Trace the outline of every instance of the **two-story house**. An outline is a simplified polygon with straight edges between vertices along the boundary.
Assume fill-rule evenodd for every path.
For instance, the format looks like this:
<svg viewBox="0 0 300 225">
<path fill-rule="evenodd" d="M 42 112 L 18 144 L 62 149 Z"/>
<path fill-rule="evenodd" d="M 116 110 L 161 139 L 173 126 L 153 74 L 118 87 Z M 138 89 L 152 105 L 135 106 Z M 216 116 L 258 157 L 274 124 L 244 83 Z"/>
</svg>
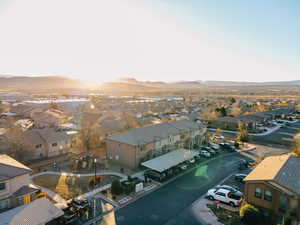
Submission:
<svg viewBox="0 0 300 225">
<path fill-rule="evenodd" d="M 0 212 L 28 203 L 35 199 L 40 190 L 34 186 L 30 185 L 30 178 L 29 176 L 32 171 L 31 169 L 19 162 L 7 155 L 0 154 Z"/>
<path fill-rule="evenodd" d="M 181 120 L 168 123 L 163 123 L 151 126 L 133 129 L 120 133 L 108 136 L 106 140 L 106 147 L 108 159 L 128 167 L 133 168 L 137 167 L 147 156 L 153 157 L 169 151 L 184 147 L 191 148 L 193 144 L 201 144 L 204 138 L 207 128 L 200 123 L 193 122 L 188 120 Z"/>
<path fill-rule="evenodd" d="M 276 220 L 277 224 L 300 225 L 300 159 L 291 155 L 281 155 L 279 156 L 273 156 L 265 158 L 244 180 L 245 182 L 245 200 L 249 203 L 263 210 L 267 215 L 271 215 Z"/>
<path fill-rule="evenodd" d="M 36 158 L 51 157 L 63 154 L 68 152 L 71 146 L 71 137 L 65 131 L 61 131 L 54 128 L 45 128 L 43 129 L 33 129 L 25 131 L 24 134 L 25 138 L 24 139 L 28 148 L 32 154 L 31 156 L 32 158 Z"/>
</svg>

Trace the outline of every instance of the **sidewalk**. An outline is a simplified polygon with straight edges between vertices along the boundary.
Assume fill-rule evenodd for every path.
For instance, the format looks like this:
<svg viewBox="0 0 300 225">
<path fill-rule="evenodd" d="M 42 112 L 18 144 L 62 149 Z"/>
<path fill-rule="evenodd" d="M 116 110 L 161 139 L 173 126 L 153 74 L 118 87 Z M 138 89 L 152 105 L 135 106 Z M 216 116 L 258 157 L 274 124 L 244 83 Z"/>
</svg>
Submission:
<svg viewBox="0 0 300 225">
<path fill-rule="evenodd" d="M 212 211 L 212 210 L 207 207 L 207 204 L 212 202 L 204 198 L 202 198 L 197 201 L 193 203 L 193 205 L 192 209 L 195 215 L 198 217 L 199 221 L 203 221 L 208 224 L 215 225 L 224 225 L 218 221 L 218 219 Z"/>
</svg>

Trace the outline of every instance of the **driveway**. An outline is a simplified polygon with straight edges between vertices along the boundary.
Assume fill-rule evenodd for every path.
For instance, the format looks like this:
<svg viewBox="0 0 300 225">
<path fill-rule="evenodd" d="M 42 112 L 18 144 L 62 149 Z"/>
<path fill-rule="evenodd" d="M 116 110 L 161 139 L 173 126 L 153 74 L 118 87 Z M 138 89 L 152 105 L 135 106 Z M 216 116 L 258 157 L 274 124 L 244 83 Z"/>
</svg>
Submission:
<svg viewBox="0 0 300 225">
<path fill-rule="evenodd" d="M 190 172 L 166 185 L 154 192 L 142 198 L 131 204 L 120 209 L 116 213 L 116 225 L 169 225 L 202 224 L 193 213 L 191 204 L 196 200 L 206 193 L 208 189 L 214 186 L 220 182 L 230 174 L 236 172 L 238 169 L 238 161 L 245 156 L 236 153 L 221 157 L 208 162 L 204 162 Z"/>
</svg>

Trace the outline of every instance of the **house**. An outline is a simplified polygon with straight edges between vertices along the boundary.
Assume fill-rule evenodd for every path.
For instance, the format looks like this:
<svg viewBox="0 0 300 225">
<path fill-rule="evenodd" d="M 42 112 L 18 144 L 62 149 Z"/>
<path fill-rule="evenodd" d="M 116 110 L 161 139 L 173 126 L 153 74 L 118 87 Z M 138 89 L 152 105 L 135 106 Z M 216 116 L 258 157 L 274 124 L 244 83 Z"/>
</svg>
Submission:
<svg viewBox="0 0 300 225">
<path fill-rule="evenodd" d="M 40 189 L 34 186 L 30 185 L 30 179 L 29 175 L 31 174 L 32 170 L 26 166 L 7 155 L 1 153 L 0 158 L 0 213 L 8 209 L 16 207 L 21 205 L 26 204 L 36 199 L 39 193 L 40 193 Z"/>
<path fill-rule="evenodd" d="M 267 157 L 244 179 L 245 183 L 245 191 L 244 189 L 245 200 L 249 203 L 263 210 L 266 214 L 276 218 L 276 224 L 281 224 L 282 220 L 287 222 L 284 224 L 300 225 L 300 159 L 291 155 L 284 155 Z"/>
<path fill-rule="evenodd" d="M 177 121 L 168 123 L 163 123 L 141 128 L 132 129 L 125 132 L 112 135 L 107 137 L 106 141 L 107 157 L 111 160 L 128 167 L 133 168 L 137 167 L 142 161 L 156 156 L 166 152 L 187 146 L 189 148 L 194 144 L 201 144 L 207 129 L 201 124 L 186 120 Z"/>
<path fill-rule="evenodd" d="M 42 129 L 33 129 L 25 131 L 24 134 L 25 138 L 24 139 L 26 143 L 28 149 L 32 154 L 31 153 L 31 158 L 36 158 L 51 157 L 67 153 L 69 150 L 71 146 L 71 137 L 64 131 L 58 130 L 54 128 L 46 128 Z"/>
<path fill-rule="evenodd" d="M 30 115 L 31 118 L 34 122 L 34 126 L 38 128 L 51 127 L 57 127 L 66 120 L 67 120 L 67 118 L 62 111 L 55 109 L 50 109 L 40 112 L 32 112 Z"/>
</svg>

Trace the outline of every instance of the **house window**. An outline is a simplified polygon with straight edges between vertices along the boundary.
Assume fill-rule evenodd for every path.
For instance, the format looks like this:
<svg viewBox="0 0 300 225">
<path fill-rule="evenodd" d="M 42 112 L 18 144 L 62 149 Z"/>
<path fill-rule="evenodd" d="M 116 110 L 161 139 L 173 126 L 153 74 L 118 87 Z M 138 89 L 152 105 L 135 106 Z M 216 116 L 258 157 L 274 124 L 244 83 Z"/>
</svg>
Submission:
<svg viewBox="0 0 300 225">
<path fill-rule="evenodd" d="M 52 147 L 56 147 L 57 145 L 57 143 L 52 143 Z"/>
<path fill-rule="evenodd" d="M 257 187 L 255 189 L 255 197 L 260 198 L 262 198 L 262 189 Z"/>
<path fill-rule="evenodd" d="M 264 197 L 264 199 L 268 201 L 272 201 L 272 191 L 268 190 L 265 190 Z"/>
<path fill-rule="evenodd" d="M 0 183 L 0 192 L 3 191 L 7 190 L 6 189 L 6 183 Z"/>
<path fill-rule="evenodd" d="M 4 209 L 9 208 L 9 203 L 10 203 L 8 199 L 0 201 L 0 209 Z"/>
<path fill-rule="evenodd" d="M 37 148 L 37 149 L 42 147 L 42 144 L 39 144 L 34 147 Z"/>
</svg>

